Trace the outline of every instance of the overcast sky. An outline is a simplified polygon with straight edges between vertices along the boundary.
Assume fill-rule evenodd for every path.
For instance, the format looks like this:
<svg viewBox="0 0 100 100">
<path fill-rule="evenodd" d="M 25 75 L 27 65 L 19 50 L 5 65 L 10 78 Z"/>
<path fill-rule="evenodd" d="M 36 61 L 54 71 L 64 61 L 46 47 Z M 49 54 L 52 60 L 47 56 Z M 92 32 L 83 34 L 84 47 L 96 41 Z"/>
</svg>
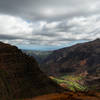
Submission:
<svg viewBox="0 0 100 100">
<path fill-rule="evenodd" d="M 0 0 L 0 41 L 13 44 L 18 46 L 22 48 L 30 49 L 55 49 L 66 46 L 69 46 L 76 43 L 93 40 L 97 38 L 100 38 L 100 0 Z"/>
</svg>

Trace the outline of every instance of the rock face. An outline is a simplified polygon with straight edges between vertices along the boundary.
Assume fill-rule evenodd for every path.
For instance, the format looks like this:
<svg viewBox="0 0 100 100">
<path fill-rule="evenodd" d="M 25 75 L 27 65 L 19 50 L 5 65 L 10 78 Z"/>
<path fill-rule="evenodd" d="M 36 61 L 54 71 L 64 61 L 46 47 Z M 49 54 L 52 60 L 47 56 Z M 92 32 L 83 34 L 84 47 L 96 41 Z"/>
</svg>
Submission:
<svg viewBox="0 0 100 100">
<path fill-rule="evenodd" d="M 8 81 L 6 79 L 7 73 L 2 70 L 2 72 L 0 69 L 0 100 L 13 100 L 11 93 L 11 89 L 8 84 Z"/>
<path fill-rule="evenodd" d="M 1 42 L 0 43 L 0 100 L 10 100 L 8 99 L 2 99 L 4 96 L 4 94 L 10 97 L 11 94 L 12 96 L 12 97 L 16 99 L 25 98 L 29 98 L 40 95 L 45 94 L 59 92 L 61 92 L 63 89 L 59 87 L 56 83 L 52 81 L 43 74 L 38 67 L 38 65 L 34 58 L 32 57 L 30 57 L 23 53 L 17 47 L 9 45 L 10 44 L 5 44 Z"/>
<path fill-rule="evenodd" d="M 100 75 L 100 39 L 96 39 L 96 40 L 84 43 L 74 45 L 74 46 L 69 47 L 61 49 L 55 51 L 44 60 L 44 63 L 45 65 L 48 69 L 48 71 L 46 70 L 49 75 L 58 76 L 58 75 L 69 74 L 80 74 L 85 75 L 89 74 L 94 75 L 98 75 L 96 76 Z"/>
</svg>

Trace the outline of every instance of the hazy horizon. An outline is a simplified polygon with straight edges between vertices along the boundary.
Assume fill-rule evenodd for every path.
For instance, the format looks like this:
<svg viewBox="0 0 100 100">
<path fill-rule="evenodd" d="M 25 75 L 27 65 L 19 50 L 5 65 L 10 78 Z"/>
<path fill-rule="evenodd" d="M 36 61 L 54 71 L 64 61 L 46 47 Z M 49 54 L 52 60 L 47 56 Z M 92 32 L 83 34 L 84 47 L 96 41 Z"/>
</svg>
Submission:
<svg viewBox="0 0 100 100">
<path fill-rule="evenodd" d="M 76 44 L 81 43 L 90 42 L 88 41 L 82 41 L 78 42 L 79 41 L 72 43 L 61 46 L 42 46 L 34 45 L 34 48 L 33 45 L 28 46 L 26 45 L 15 45 L 20 49 L 26 50 L 30 50 L 43 51 L 51 51 L 61 49 L 63 48 L 72 46 Z"/>
</svg>

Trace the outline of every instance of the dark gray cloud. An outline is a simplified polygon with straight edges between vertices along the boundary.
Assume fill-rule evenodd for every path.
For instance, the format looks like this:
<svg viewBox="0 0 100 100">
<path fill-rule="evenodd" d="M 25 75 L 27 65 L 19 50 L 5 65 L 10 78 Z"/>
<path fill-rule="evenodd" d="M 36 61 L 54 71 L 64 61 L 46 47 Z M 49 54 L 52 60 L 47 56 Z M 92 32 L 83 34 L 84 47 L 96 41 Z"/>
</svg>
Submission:
<svg viewBox="0 0 100 100">
<path fill-rule="evenodd" d="M 18 39 L 22 39 L 22 38 L 14 36 L 8 35 L 1 35 L 0 33 L 0 39 L 3 40 L 13 40 Z"/>
<path fill-rule="evenodd" d="M 35 19 L 40 20 L 38 19 L 43 20 L 41 19 L 46 20 L 51 20 L 62 19 L 68 17 L 79 16 L 90 15 L 96 13 L 100 13 L 99 8 L 100 10 L 100 5 L 99 7 L 100 1 L 96 0 L 69 0 L 71 1 L 67 0 L 58 0 L 60 1 L 56 0 L 0 0 L 0 12 L 2 13 L 9 14 L 13 15 L 18 16 L 32 20 L 37 20 Z"/>
</svg>

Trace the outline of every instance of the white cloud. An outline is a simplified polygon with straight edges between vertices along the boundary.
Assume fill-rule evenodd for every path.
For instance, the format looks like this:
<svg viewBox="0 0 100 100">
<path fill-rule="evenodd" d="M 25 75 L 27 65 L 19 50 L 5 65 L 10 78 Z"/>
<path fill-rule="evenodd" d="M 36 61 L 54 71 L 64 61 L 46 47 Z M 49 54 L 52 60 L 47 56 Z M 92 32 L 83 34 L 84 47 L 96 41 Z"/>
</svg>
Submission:
<svg viewBox="0 0 100 100">
<path fill-rule="evenodd" d="M 7 35 L 18 36 L 22 36 L 25 35 L 23 36 L 30 34 L 28 33 L 32 33 L 33 29 L 32 27 L 32 23 L 29 23 L 18 17 L 11 16 L 7 15 L 0 15 L 0 34 Z"/>
<path fill-rule="evenodd" d="M 56 28 L 58 24 L 59 26 L 60 22 L 50 22 L 52 23 L 47 23 L 46 26 L 46 28 L 51 29 Z"/>
<path fill-rule="evenodd" d="M 99 25 L 100 27 L 100 20 L 99 22 L 100 16 L 100 15 L 96 15 L 85 17 L 83 16 L 70 18 L 69 20 L 66 19 L 62 20 L 49 22 L 47 21 L 29 22 L 19 17 L 16 17 L 8 15 L 0 15 L 0 36 L 4 38 L 0 38 L 3 41 L 8 43 L 15 44 L 20 45 L 18 44 L 35 45 L 56 45 L 54 46 L 64 45 L 68 43 L 70 43 L 74 41 L 87 40 L 92 40 L 98 38 L 100 38 L 100 30 Z"/>
<path fill-rule="evenodd" d="M 68 25 L 73 27 L 70 28 L 70 32 L 72 32 L 75 37 L 79 39 L 93 39 L 100 38 L 99 36 L 100 32 L 99 25 L 100 27 L 100 20 L 99 22 L 100 16 L 100 15 L 92 15 L 94 16 L 84 17 L 79 17 L 73 18 L 73 19 L 68 21 Z"/>
</svg>

